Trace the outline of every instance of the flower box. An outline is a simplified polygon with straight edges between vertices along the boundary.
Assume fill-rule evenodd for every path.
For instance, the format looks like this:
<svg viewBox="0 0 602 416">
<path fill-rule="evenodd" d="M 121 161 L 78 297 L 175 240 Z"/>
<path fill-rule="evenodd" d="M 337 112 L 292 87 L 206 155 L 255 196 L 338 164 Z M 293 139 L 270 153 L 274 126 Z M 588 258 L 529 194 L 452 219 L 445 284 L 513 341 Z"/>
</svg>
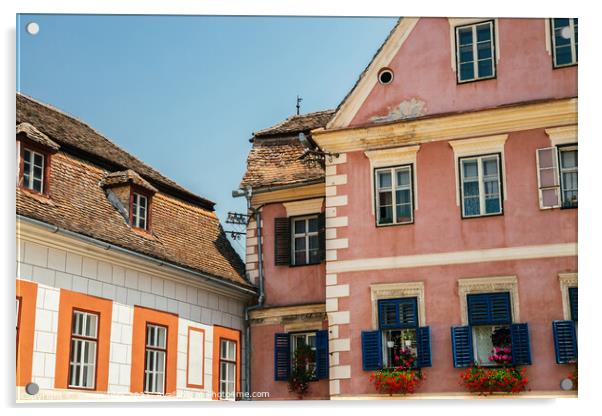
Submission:
<svg viewBox="0 0 602 416">
<path fill-rule="evenodd" d="M 489 368 L 476 366 L 467 369 L 460 374 L 461 382 L 466 388 L 470 392 L 486 395 L 498 392 L 510 394 L 515 394 L 527 390 L 528 379 L 525 375 L 525 369 L 513 367 Z"/>
</svg>

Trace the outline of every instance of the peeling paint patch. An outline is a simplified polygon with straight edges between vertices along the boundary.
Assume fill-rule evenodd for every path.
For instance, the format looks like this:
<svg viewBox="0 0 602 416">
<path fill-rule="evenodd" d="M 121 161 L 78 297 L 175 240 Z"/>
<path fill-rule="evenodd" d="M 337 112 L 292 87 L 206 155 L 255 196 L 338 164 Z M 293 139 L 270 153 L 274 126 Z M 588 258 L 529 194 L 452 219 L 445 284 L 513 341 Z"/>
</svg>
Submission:
<svg viewBox="0 0 602 416">
<path fill-rule="evenodd" d="M 405 100 L 395 107 L 388 107 L 389 113 L 383 116 L 375 116 L 371 118 L 371 121 L 375 123 L 379 123 L 415 118 L 424 115 L 426 112 L 426 104 L 424 101 L 414 98 L 410 100 Z"/>
</svg>

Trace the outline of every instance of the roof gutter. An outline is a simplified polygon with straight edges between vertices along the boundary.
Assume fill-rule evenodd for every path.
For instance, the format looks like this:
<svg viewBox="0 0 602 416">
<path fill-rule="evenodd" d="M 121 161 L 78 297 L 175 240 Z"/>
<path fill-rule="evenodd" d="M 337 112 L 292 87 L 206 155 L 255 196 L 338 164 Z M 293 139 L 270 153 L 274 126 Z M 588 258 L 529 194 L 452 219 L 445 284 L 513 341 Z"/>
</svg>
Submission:
<svg viewBox="0 0 602 416">
<path fill-rule="evenodd" d="M 322 183 L 326 182 L 325 181 L 325 177 L 321 178 L 308 181 L 298 182 L 296 183 L 283 185 L 267 186 L 255 189 L 253 189 L 254 194 L 266 193 L 269 192 L 274 191 L 294 188 L 304 186 Z"/>
<path fill-rule="evenodd" d="M 143 260 L 155 263 L 159 266 L 166 266 L 173 269 L 191 274 L 209 283 L 227 287 L 250 295 L 256 295 L 256 291 L 236 284 L 225 281 L 207 274 L 183 267 L 173 263 L 160 260 L 150 256 L 143 254 L 90 237 L 41 221 L 17 214 L 17 220 L 40 226 L 49 230 L 53 233 L 60 233 L 100 247 L 106 250 L 111 250 L 139 258 Z"/>
</svg>

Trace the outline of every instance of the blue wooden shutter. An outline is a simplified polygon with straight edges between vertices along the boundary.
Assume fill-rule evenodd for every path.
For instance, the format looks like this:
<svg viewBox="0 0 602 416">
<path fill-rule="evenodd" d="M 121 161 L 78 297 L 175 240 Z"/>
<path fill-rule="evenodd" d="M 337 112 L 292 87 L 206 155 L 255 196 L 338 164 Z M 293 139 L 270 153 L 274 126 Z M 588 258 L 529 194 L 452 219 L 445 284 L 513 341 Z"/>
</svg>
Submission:
<svg viewBox="0 0 602 416">
<path fill-rule="evenodd" d="M 577 360 L 578 353 L 577 352 L 577 340 L 574 320 L 567 320 L 565 321 L 552 321 L 553 329 L 554 343 L 556 355 L 556 362 L 559 364 L 563 364 L 573 362 Z"/>
<path fill-rule="evenodd" d="M 471 294 L 467 295 L 469 325 L 490 325 L 509 324 L 512 322 L 510 302 L 510 295 L 505 291 L 500 293 L 489 293 Z"/>
<path fill-rule="evenodd" d="M 528 324 L 526 323 L 517 323 L 510 326 L 510 330 L 512 349 L 512 356 L 513 364 L 518 365 L 531 365 L 531 357 Z"/>
<path fill-rule="evenodd" d="M 574 287 L 568 289 L 569 297 L 570 308 L 571 318 L 574 322 L 578 320 L 578 288 Z"/>
<path fill-rule="evenodd" d="M 288 380 L 290 372 L 290 347 L 289 334 L 285 333 L 275 333 L 274 352 L 274 379 L 277 381 Z"/>
<path fill-rule="evenodd" d="M 416 332 L 417 348 L 417 365 L 419 368 L 428 367 L 432 367 L 431 340 L 430 331 L 430 327 L 426 326 L 417 328 Z"/>
<path fill-rule="evenodd" d="M 369 371 L 376 370 L 382 367 L 382 352 L 381 335 L 380 331 L 362 331 L 361 335 L 362 349 L 362 366 L 364 371 Z"/>
<path fill-rule="evenodd" d="M 328 330 L 321 330 L 316 332 L 316 379 L 325 379 L 329 378 L 329 361 L 328 338 Z"/>
<path fill-rule="evenodd" d="M 384 299 L 378 301 L 379 317 L 379 328 L 384 329 L 413 328 L 418 327 L 417 302 L 416 298 L 400 298 L 396 299 Z"/>
<path fill-rule="evenodd" d="M 453 363 L 456 368 L 470 367 L 474 362 L 472 337 L 471 328 L 470 326 L 457 326 L 451 328 Z"/>
</svg>

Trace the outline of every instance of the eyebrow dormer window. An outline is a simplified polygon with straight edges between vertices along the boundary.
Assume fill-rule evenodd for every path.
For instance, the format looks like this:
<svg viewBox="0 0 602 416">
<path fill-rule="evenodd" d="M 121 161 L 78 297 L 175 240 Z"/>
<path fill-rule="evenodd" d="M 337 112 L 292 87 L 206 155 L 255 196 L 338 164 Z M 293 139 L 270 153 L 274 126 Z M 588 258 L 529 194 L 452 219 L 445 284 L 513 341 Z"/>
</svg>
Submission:
<svg viewBox="0 0 602 416">
<path fill-rule="evenodd" d="M 45 159 L 44 155 L 29 149 L 25 148 L 23 152 L 23 187 L 40 193 L 43 193 Z"/>
<path fill-rule="evenodd" d="M 148 198 L 145 196 L 137 193 L 133 193 L 132 198 L 132 226 L 138 228 L 142 229 L 147 230 L 148 224 Z"/>
</svg>

